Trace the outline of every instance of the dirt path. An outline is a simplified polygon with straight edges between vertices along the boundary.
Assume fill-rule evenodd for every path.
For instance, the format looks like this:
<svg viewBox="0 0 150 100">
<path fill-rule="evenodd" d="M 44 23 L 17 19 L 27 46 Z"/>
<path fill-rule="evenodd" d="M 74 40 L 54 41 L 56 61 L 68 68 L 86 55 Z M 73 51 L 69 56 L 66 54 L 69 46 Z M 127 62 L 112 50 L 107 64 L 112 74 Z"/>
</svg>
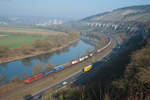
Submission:
<svg viewBox="0 0 150 100">
<path fill-rule="evenodd" d="M 0 37 L 4 37 L 9 35 L 1 35 L 0 33 Z"/>
</svg>

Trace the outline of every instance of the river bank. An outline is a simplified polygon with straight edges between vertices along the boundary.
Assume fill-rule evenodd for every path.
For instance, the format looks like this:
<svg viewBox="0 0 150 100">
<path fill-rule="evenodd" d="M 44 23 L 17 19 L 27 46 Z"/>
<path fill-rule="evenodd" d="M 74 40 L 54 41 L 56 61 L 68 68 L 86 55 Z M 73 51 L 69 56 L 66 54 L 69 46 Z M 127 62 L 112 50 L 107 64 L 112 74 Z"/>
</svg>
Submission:
<svg viewBox="0 0 150 100">
<path fill-rule="evenodd" d="M 88 65 L 92 63 L 94 61 L 95 63 L 95 60 L 99 60 L 101 59 L 110 52 L 111 52 L 112 48 L 113 48 L 114 44 L 112 43 L 109 48 L 105 49 L 107 50 L 102 52 L 96 56 L 91 57 L 83 62 L 67 67 L 65 70 L 62 70 L 58 72 L 48 76 L 49 77 L 44 77 L 43 79 L 36 81 L 31 84 L 26 85 L 25 83 L 24 85 L 24 81 L 21 81 L 14 83 L 13 82 L 11 83 L 0 87 L 1 90 L 5 90 L 0 92 L 0 97 L 2 100 L 6 99 L 7 100 L 11 100 L 11 99 L 15 100 L 19 100 L 23 98 L 24 97 L 29 94 L 33 94 L 39 91 L 44 88 L 53 86 L 56 83 L 61 81 L 67 77 L 68 77 L 73 74 L 77 72 L 78 71 L 80 71 L 83 67 L 83 65 Z M 4 94 L 8 96 L 6 96 L 2 95 Z M 7 88 L 9 89 L 6 89 Z"/>
<path fill-rule="evenodd" d="M 0 58 L 0 64 L 5 63 L 6 63 L 19 60 L 32 57 L 44 54 L 55 52 L 59 50 L 61 50 L 73 44 L 77 43 L 80 39 L 76 39 L 72 41 L 71 41 L 66 44 L 65 44 L 62 46 L 55 48 L 52 49 L 47 51 L 43 51 L 37 50 L 34 52 L 31 53 L 33 54 L 23 55 L 25 54 L 17 55 L 5 58 Z"/>
</svg>

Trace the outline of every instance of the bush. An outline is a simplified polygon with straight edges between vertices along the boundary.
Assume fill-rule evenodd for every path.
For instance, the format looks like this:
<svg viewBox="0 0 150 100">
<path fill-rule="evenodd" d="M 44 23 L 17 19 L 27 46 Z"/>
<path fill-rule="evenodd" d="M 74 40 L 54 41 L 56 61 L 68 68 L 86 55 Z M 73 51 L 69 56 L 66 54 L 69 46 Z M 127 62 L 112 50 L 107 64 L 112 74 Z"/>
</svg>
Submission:
<svg viewBox="0 0 150 100">
<path fill-rule="evenodd" d="M 40 73 L 44 71 L 43 65 L 39 62 L 34 66 L 32 73 L 32 75 L 35 75 Z"/>
<path fill-rule="evenodd" d="M 11 81 L 12 82 L 19 82 L 20 80 L 18 76 L 14 76 Z"/>
<path fill-rule="evenodd" d="M 4 57 L 9 55 L 10 49 L 9 50 L 8 46 L 0 46 L 0 57 Z"/>
</svg>

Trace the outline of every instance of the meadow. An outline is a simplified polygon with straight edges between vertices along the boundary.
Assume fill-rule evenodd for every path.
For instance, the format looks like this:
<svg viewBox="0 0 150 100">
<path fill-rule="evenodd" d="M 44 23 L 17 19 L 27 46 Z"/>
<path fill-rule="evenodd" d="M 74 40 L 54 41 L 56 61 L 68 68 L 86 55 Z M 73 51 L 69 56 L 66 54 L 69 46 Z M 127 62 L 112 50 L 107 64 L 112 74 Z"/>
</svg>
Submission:
<svg viewBox="0 0 150 100">
<path fill-rule="evenodd" d="M 35 40 L 40 39 L 45 39 L 52 36 L 48 35 L 41 35 L 27 34 L 13 34 L 6 32 L 0 32 L 0 36 L 1 34 L 0 39 L 0 46 L 8 46 L 8 48 L 18 48 L 24 45 L 32 44 Z"/>
<path fill-rule="evenodd" d="M 0 27 L 0 30 L 10 30 L 8 31 L 12 30 L 16 31 L 14 30 L 19 31 L 28 31 L 41 32 L 57 32 L 55 31 L 46 29 L 38 28 L 34 28 L 30 27 L 32 28 L 28 27 Z"/>
<path fill-rule="evenodd" d="M 56 35 L 64 34 L 63 32 L 59 32 L 47 29 L 38 28 L 28 27 L 13 27 L 7 26 L 9 27 L 4 26 L 6 27 L 0 27 L 0 46 L 8 46 L 8 48 L 20 48 L 20 47 L 25 45 L 32 44 L 35 40 L 40 39 L 44 39 L 52 37 Z"/>
<path fill-rule="evenodd" d="M 3 27 L 1 25 L 0 30 L 0 32 L 14 33 L 17 34 L 15 33 L 26 34 L 34 34 L 38 35 L 36 34 L 43 35 L 54 35 L 65 34 L 62 32 L 60 32 L 47 29 L 41 28 L 27 27 L 9 27 L 11 26 L 5 27 L 7 26 Z"/>
</svg>

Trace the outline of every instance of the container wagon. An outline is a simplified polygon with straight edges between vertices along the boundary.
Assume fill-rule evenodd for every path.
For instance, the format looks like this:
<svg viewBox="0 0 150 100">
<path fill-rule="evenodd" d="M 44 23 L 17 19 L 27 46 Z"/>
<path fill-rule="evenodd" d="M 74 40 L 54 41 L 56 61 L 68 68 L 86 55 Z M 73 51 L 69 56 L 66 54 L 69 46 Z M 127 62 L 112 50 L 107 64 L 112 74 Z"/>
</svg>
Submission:
<svg viewBox="0 0 150 100">
<path fill-rule="evenodd" d="M 38 74 L 40 75 L 36 75 L 35 78 L 36 80 L 39 79 L 43 78 L 43 74 Z"/>
<path fill-rule="evenodd" d="M 88 56 L 83 57 L 86 59 L 88 59 Z"/>
<path fill-rule="evenodd" d="M 83 68 L 83 72 L 86 72 L 91 70 L 93 66 L 91 65 L 89 65 Z"/>
<path fill-rule="evenodd" d="M 75 60 L 71 62 L 73 64 L 71 65 L 76 64 L 78 63 L 78 60 Z"/>
<path fill-rule="evenodd" d="M 36 80 L 36 78 L 34 77 L 30 77 L 26 80 L 25 81 L 26 85 L 27 84 L 32 82 Z"/>
<path fill-rule="evenodd" d="M 83 57 L 81 58 L 79 58 L 80 63 L 81 62 L 85 60 L 85 58 Z"/>
<path fill-rule="evenodd" d="M 90 57 L 94 56 L 93 55 L 93 53 L 90 53 Z"/>
<path fill-rule="evenodd" d="M 55 72 L 60 70 L 64 68 L 64 65 L 59 65 L 61 66 L 54 67 L 53 70 Z"/>
<path fill-rule="evenodd" d="M 43 76 L 48 76 L 51 72 L 52 74 L 52 70 L 49 70 L 45 72 L 42 72 Z"/>
</svg>

